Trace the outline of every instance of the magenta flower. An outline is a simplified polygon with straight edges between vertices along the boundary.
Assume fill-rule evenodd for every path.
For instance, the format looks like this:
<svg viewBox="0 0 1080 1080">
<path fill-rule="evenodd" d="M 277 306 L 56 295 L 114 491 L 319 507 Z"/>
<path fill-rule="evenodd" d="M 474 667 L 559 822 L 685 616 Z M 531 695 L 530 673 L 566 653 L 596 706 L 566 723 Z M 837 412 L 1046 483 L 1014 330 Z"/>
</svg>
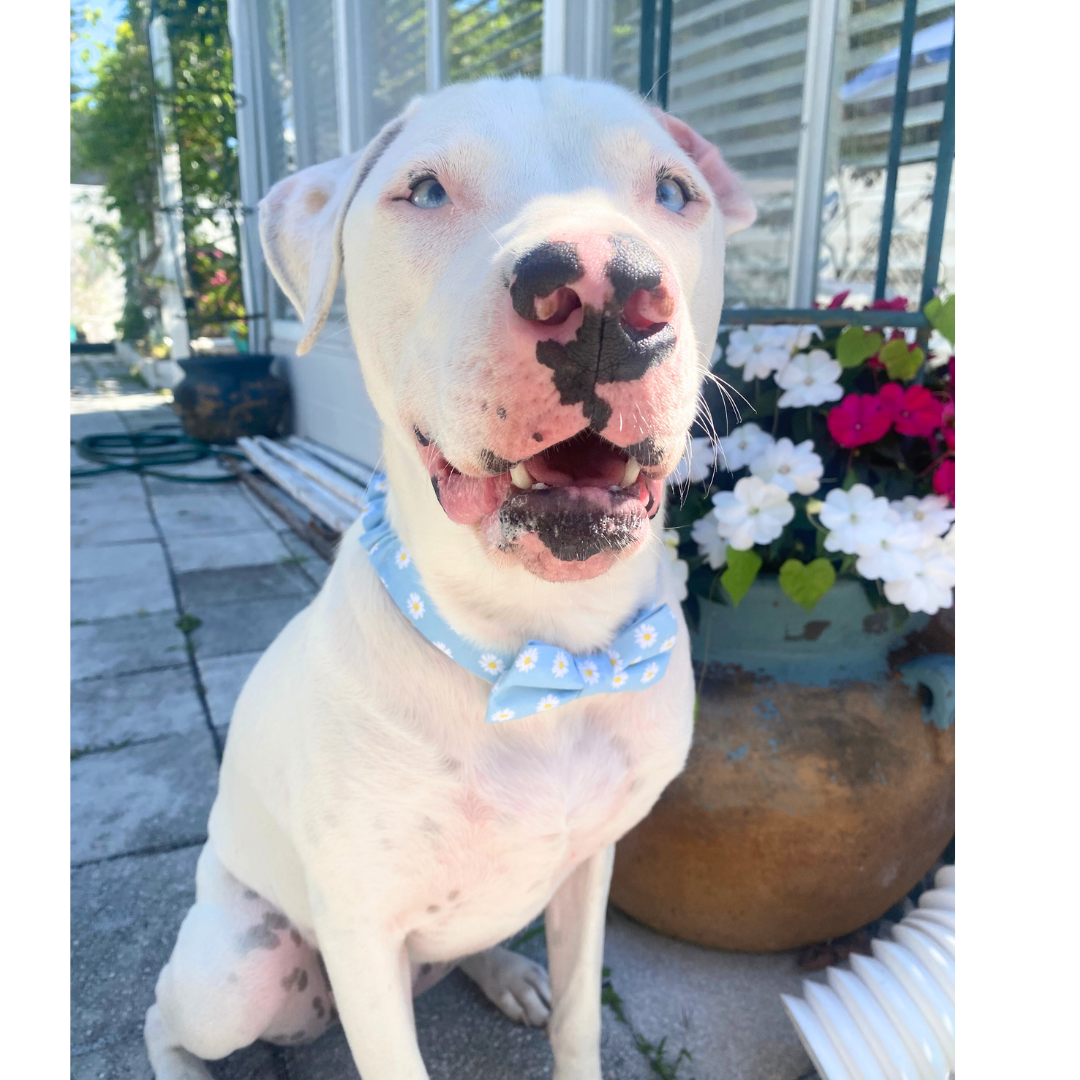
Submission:
<svg viewBox="0 0 1080 1080">
<path fill-rule="evenodd" d="M 893 382 L 884 385 L 878 395 L 889 414 L 892 423 L 901 435 L 929 437 L 941 427 L 942 413 L 942 403 L 924 386 L 913 385 L 905 389 L 899 383 Z"/>
<path fill-rule="evenodd" d="M 889 430 L 892 424 L 891 415 L 877 395 L 848 394 L 827 416 L 827 425 L 830 433 L 840 446 L 850 448 L 874 442 L 883 437 Z"/>
</svg>

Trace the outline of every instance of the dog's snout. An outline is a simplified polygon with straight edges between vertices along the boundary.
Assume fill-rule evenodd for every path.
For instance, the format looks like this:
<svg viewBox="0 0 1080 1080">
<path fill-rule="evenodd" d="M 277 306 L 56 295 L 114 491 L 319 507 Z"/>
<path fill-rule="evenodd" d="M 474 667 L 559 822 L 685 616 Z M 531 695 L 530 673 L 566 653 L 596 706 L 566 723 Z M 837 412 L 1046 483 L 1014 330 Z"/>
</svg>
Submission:
<svg viewBox="0 0 1080 1080">
<path fill-rule="evenodd" d="M 583 277 L 585 269 L 579 257 L 577 245 L 564 241 L 547 241 L 522 256 L 515 265 L 510 291 L 513 308 L 518 315 L 530 321 L 549 322 L 561 312 L 562 316 L 558 321 L 562 323 L 581 303 L 578 293 L 567 287 Z"/>
</svg>

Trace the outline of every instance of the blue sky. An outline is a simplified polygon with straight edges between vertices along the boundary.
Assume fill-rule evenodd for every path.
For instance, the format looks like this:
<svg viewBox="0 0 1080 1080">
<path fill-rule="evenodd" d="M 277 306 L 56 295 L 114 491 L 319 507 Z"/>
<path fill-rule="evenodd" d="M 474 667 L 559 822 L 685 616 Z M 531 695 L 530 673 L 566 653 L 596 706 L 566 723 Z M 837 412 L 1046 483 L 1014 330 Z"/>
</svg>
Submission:
<svg viewBox="0 0 1080 1080">
<path fill-rule="evenodd" d="M 72 5 L 78 13 L 86 9 L 100 9 L 103 17 L 90 32 L 94 40 L 108 45 L 114 41 L 116 25 L 121 19 L 126 6 L 126 0 L 73 0 Z M 72 42 L 71 53 L 72 79 L 77 85 L 86 86 L 91 80 L 86 65 L 81 59 L 78 53 L 89 43 L 82 40 Z M 89 64 L 93 65 L 97 61 L 98 52 L 91 47 Z"/>
</svg>

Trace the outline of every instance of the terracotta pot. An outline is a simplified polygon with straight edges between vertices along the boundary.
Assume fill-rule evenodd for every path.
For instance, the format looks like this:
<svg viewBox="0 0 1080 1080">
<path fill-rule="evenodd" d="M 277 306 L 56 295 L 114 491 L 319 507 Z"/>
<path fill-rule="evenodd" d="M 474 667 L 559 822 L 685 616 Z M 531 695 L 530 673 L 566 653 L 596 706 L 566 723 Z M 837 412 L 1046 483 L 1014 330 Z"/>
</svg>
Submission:
<svg viewBox="0 0 1080 1080">
<path fill-rule="evenodd" d="M 954 795 L 951 655 L 919 656 L 918 631 L 926 631 L 926 616 L 912 616 L 903 627 L 893 627 L 889 611 L 873 612 L 859 582 L 839 581 L 810 615 L 785 596 L 774 578 L 758 580 L 737 609 L 703 601 L 699 630 L 691 636 L 695 660 L 705 665 L 693 743 L 686 769 L 667 789 L 650 815 L 618 844 L 611 897 L 621 910 L 658 931 L 704 945 L 744 951 L 783 950 L 842 936 L 881 916 L 926 874 L 953 834 Z M 890 653 L 907 661 L 899 669 L 889 668 Z"/>
<path fill-rule="evenodd" d="M 271 435 L 277 434 L 289 397 L 288 383 L 270 373 L 271 354 L 193 357 L 179 361 L 185 377 L 173 390 L 174 408 L 187 435 L 206 443 L 232 443 L 242 436 Z"/>
</svg>

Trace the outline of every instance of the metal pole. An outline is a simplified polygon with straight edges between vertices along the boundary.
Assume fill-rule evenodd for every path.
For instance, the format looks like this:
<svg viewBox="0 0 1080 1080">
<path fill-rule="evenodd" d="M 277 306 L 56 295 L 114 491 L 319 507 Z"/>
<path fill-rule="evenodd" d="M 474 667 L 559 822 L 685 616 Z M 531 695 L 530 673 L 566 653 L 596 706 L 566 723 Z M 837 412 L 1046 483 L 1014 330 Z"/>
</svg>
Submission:
<svg viewBox="0 0 1080 1080">
<path fill-rule="evenodd" d="M 642 97 L 649 98 L 653 95 L 656 6 L 656 0 L 643 0 L 640 25 L 640 52 L 639 91 Z"/>
<path fill-rule="evenodd" d="M 432 94 L 447 83 L 445 5 L 442 0 L 426 0 L 426 69 L 427 91 Z"/>
<path fill-rule="evenodd" d="M 905 0 L 896 83 L 893 106 L 887 164 L 886 182 L 880 230 L 878 256 L 874 295 L 875 299 L 884 299 L 886 288 L 892 229 L 894 218 L 896 190 L 906 112 L 913 39 L 915 31 L 917 0 Z"/>
<path fill-rule="evenodd" d="M 661 0 L 661 11 L 660 18 L 657 98 L 661 108 L 667 110 L 673 7 L 673 0 Z"/>
<path fill-rule="evenodd" d="M 926 259 L 924 270 L 920 303 L 920 311 L 933 295 L 937 284 L 955 148 L 955 32 L 951 51 L 937 161 L 931 216 L 928 230 Z"/>
</svg>

